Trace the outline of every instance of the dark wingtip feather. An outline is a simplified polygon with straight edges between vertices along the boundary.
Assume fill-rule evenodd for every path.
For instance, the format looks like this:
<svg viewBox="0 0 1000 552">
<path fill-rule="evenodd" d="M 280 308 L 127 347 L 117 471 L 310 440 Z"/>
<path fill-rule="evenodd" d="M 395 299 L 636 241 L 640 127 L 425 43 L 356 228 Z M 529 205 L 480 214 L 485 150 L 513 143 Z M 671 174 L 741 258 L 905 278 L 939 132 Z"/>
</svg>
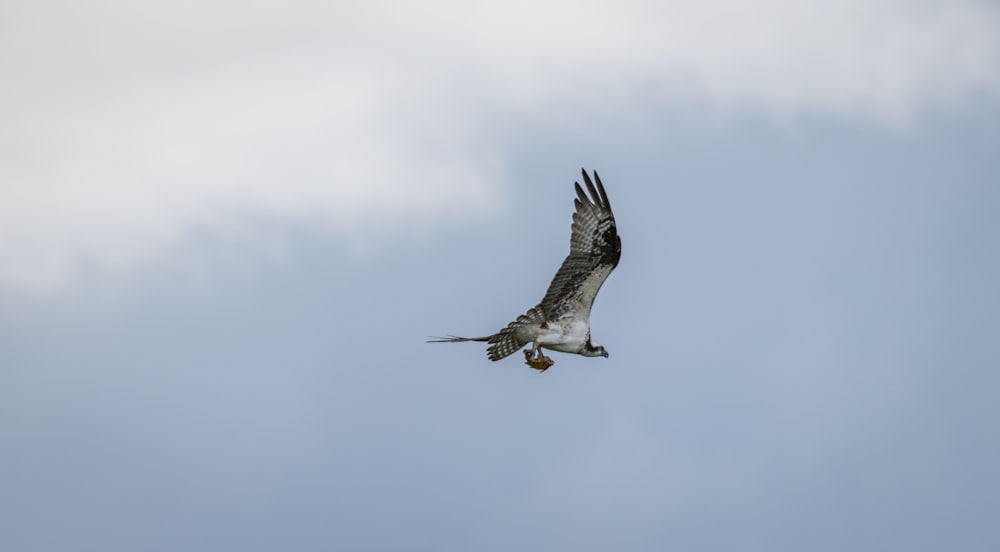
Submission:
<svg viewBox="0 0 1000 552">
<path fill-rule="evenodd" d="M 578 182 L 574 182 L 575 189 L 579 199 L 574 201 L 579 201 L 578 206 L 581 204 L 590 204 L 590 200 L 583 191 L 581 187 Z"/>
<path fill-rule="evenodd" d="M 601 197 L 598 193 L 591 179 L 584 169 L 582 169 L 583 178 L 593 200 L 592 199 L 591 203 L 600 203 Z"/>
<path fill-rule="evenodd" d="M 600 198 L 603 204 L 603 206 L 609 210 L 611 210 L 610 202 L 609 201 L 607 195 L 600 178 L 596 170 L 595 169 L 594 175 L 599 193 L 600 193 Z"/>
</svg>

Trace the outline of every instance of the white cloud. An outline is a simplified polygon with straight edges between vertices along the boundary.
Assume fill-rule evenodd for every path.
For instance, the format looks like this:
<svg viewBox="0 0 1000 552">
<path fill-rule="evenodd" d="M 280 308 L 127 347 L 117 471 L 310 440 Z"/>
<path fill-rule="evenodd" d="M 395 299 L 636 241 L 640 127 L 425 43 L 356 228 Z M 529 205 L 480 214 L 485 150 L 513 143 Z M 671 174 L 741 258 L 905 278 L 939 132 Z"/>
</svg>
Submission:
<svg viewBox="0 0 1000 552">
<path fill-rule="evenodd" d="M 764 112 L 783 119 L 809 112 L 905 126 L 931 110 L 966 109 L 974 97 L 994 97 L 1000 88 L 1000 12 L 973 0 L 942 2 L 908 0 L 636 2 L 598 2 L 576 5 L 535 0 L 476 5 L 468 2 L 175 2 L 152 5 L 121 1 L 5 4 L 0 10 L 0 68 L 4 77 L 0 100 L 0 285 L 39 290 L 56 289 L 73 282 L 81 270 L 126 270 L 161 258 L 164 250 L 185 243 L 192 230 L 224 232 L 239 217 L 264 218 L 356 238 L 376 232 L 408 232 L 439 217 L 473 216 L 491 211 L 502 179 L 502 146 L 522 128 L 544 128 L 544 118 L 585 110 L 609 116 L 635 113 L 652 106 L 705 105 L 720 114 Z"/>
</svg>

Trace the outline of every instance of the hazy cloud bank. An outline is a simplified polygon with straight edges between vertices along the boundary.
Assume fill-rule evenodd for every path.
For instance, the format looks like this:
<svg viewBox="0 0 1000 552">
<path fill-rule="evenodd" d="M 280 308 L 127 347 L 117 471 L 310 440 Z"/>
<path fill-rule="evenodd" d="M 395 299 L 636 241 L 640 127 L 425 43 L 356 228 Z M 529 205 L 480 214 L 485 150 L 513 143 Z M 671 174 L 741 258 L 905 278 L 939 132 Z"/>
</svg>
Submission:
<svg viewBox="0 0 1000 552">
<path fill-rule="evenodd" d="M 194 229 L 251 244 L 268 239 L 240 221 L 262 219 L 354 238 L 374 232 L 407 232 L 440 218 L 488 214 L 501 194 L 504 142 L 526 129 L 545 128 L 547 119 L 583 111 L 610 118 L 660 106 L 702 105 L 724 118 L 746 111 L 785 121 L 809 113 L 904 127 L 917 123 L 925 113 L 969 109 L 1000 91 L 1000 10 L 980 2 L 870 1 L 774 2 L 593 3 L 567 10 L 561 2 L 517 2 L 475 7 L 461 2 L 328 4 L 319 2 L 198 2 L 153 6 L 122 2 L 15 3 L 0 8 L 0 65 L 6 80 L 0 94 L 0 286 L 44 291 L 63 288 L 82 272 L 127 270 L 162 258 L 182 247 Z"/>
</svg>

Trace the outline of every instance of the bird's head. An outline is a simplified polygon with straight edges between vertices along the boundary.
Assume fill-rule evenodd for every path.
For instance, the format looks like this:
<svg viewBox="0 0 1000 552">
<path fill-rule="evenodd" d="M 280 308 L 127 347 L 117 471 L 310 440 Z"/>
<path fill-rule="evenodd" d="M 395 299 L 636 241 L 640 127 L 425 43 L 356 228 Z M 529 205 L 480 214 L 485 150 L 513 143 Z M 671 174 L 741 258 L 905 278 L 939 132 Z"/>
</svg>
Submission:
<svg viewBox="0 0 1000 552">
<path fill-rule="evenodd" d="M 585 356 L 594 357 L 601 357 L 608 358 L 609 354 L 605 348 L 601 345 L 593 344 L 588 340 L 585 345 L 584 349 L 581 354 Z"/>
</svg>

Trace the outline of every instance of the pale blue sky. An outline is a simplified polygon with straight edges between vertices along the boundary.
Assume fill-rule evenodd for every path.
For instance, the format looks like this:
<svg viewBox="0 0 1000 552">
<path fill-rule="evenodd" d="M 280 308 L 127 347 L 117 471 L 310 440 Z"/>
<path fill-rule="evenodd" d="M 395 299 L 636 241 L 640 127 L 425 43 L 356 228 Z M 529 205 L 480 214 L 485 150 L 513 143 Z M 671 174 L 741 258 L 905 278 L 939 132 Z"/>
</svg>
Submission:
<svg viewBox="0 0 1000 552">
<path fill-rule="evenodd" d="M 681 2 L 658 8 L 619 4 L 563 16 L 557 4 L 466 11 L 263 3 L 234 14 L 232 4 L 147 11 L 112 2 L 51 25 L 26 3 L 3 40 L 24 56 L 0 62 L 21 78 L 7 92 L 0 199 L 0 548 L 7 550 L 983 550 L 1000 547 L 1000 436 L 998 430 L 1000 171 L 1000 42 L 983 24 L 1000 19 L 994 6 L 972 2 L 818 3 L 808 10 L 771 0 L 761 14 L 739 14 L 735 3 L 707 3 L 740 20 L 712 25 L 715 11 Z M 595 303 L 592 332 L 610 359 L 553 354 L 557 365 L 541 376 L 515 358 L 491 364 L 480 344 L 427 345 L 427 335 L 492 333 L 538 301 L 568 248 L 573 184 L 581 166 L 599 170 L 618 218 L 624 256 Z M 47 43 L 36 35 L 52 26 L 68 44 Z"/>
</svg>

